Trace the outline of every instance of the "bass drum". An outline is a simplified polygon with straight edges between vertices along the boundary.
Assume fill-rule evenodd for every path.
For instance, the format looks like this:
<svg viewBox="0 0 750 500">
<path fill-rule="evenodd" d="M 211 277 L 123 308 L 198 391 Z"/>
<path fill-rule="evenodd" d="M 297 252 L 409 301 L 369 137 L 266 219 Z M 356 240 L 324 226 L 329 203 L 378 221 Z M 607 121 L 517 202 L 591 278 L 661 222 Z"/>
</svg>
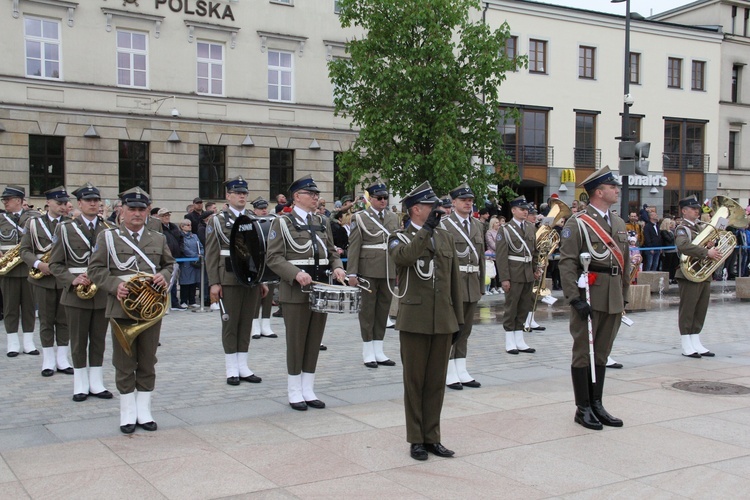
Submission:
<svg viewBox="0 0 750 500">
<path fill-rule="evenodd" d="M 271 218 L 262 218 L 252 219 L 245 215 L 241 215 L 236 220 L 232 228 L 230 239 L 230 258 L 233 272 L 238 281 L 243 285 L 252 286 L 260 284 L 273 284 L 279 282 L 279 277 L 266 266 L 267 238 L 272 220 Z"/>
</svg>

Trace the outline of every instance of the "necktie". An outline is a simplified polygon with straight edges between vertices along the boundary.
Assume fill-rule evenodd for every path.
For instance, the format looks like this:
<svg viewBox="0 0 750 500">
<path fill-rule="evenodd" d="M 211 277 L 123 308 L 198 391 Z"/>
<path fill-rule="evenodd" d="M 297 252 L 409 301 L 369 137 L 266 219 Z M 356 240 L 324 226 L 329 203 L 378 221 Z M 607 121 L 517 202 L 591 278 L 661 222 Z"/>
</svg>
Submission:
<svg viewBox="0 0 750 500">
<path fill-rule="evenodd" d="M 93 222 L 89 222 L 88 227 L 90 231 L 91 232 L 93 233 L 95 229 Z"/>
<path fill-rule="evenodd" d="M 522 233 L 525 234 L 525 222 L 521 222 L 521 225 Z"/>
<path fill-rule="evenodd" d="M 311 214 L 308 214 L 306 218 L 308 229 L 310 233 L 313 251 L 313 256 L 317 262 L 319 254 L 316 235 L 313 229 L 313 219 Z"/>
<path fill-rule="evenodd" d="M 18 224 L 20 220 L 20 214 L 16 213 L 15 213 L 10 216 L 15 224 L 18 225 Z"/>
<path fill-rule="evenodd" d="M 59 223 L 58 219 L 52 219 L 51 223 L 51 227 L 53 231 L 53 233 Z"/>
<path fill-rule="evenodd" d="M 378 216 L 381 223 L 381 225 L 384 221 L 384 214 L 381 210 L 381 212 L 379 212 Z"/>
<path fill-rule="evenodd" d="M 464 229 L 467 235 L 470 235 L 469 224 L 468 220 L 465 220 L 463 221 Z"/>
<path fill-rule="evenodd" d="M 133 238 L 136 243 L 138 243 L 138 232 L 133 232 L 132 235 Z"/>
<path fill-rule="evenodd" d="M 610 222 L 608 214 L 605 214 L 604 217 L 605 222 L 606 222 L 609 226 Z"/>
</svg>

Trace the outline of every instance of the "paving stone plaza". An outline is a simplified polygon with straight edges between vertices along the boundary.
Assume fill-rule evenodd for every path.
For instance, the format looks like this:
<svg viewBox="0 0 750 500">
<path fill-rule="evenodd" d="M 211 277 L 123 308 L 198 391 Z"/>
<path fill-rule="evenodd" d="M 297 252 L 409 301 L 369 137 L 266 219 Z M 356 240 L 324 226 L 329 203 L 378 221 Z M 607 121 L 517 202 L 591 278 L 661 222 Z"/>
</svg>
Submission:
<svg viewBox="0 0 750 500">
<path fill-rule="evenodd" d="M 750 343 L 747 318 L 750 308 L 735 298 L 733 284 L 714 283 L 703 342 L 717 357 L 691 360 L 680 355 L 675 285 L 663 297 L 653 296 L 653 310 L 629 314 L 635 325 L 621 329 L 612 354 L 625 368 L 608 370 L 604 401 L 608 411 L 624 420 L 625 427 L 591 431 L 573 423 L 574 406 L 570 377 L 570 343 L 565 307 L 541 305 L 537 320 L 548 329 L 526 337 L 536 354 L 506 355 L 501 325 L 503 295 L 486 296 L 481 300 L 469 346 L 468 369 L 483 387 L 447 392 L 443 411 L 442 442 L 457 453 L 453 460 L 431 456 L 425 463 L 411 460 L 405 439 L 398 333 L 389 329 L 384 350 L 398 365 L 369 370 L 362 365 L 361 344 L 356 316 L 330 314 L 318 367 L 315 393 L 328 404 L 325 410 L 292 411 L 287 403 L 283 320 L 273 317 L 272 326 L 280 338 L 251 341 L 249 366 L 264 380 L 261 384 L 226 385 L 218 313 L 172 312 L 163 323 L 153 407 L 158 432 L 119 433 L 119 399 L 72 402 L 72 377 L 59 373 L 50 378 L 41 378 L 41 358 L 25 355 L 0 360 L 0 398 L 0 484 L 3 498 L 328 498 L 348 498 L 378 495 L 400 498 L 743 498 L 750 483 L 750 395 L 697 394 L 674 389 L 672 383 L 688 381 L 724 382 L 750 386 Z M 104 361 L 106 387 L 115 392 L 109 347 Z"/>
</svg>

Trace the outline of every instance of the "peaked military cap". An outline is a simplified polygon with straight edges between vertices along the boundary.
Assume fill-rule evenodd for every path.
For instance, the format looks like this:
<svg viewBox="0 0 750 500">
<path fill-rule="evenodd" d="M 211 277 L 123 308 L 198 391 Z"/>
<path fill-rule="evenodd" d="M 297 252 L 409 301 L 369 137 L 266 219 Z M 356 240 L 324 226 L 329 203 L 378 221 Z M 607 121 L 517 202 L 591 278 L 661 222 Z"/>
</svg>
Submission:
<svg viewBox="0 0 750 500">
<path fill-rule="evenodd" d="M 403 201 L 404 206 L 408 209 L 417 204 L 431 204 L 439 200 L 435 194 L 429 182 L 425 181 L 408 194 L 406 196 Z"/>
<path fill-rule="evenodd" d="M 366 189 L 370 196 L 389 196 L 388 190 L 386 185 L 379 181 L 370 185 Z"/>
<path fill-rule="evenodd" d="M 49 190 L 44 193 L 47 200 L 54 200 L 63 203 L 69 201 L 69 196 L 64 186 L 59 186 Z"/>
<path fill-rule="evenodd" d="M 251 202 L 254 208 L 259 209 L 264 209 L 268 207 L 268 201 L 263 198 L 262 196 L 259 196 Z"/>
<path fill-rule="evenodd" d="M 608 165 L 596 171 L 586 178 L 580 185 L 588 192 L 592 191 L 600 185 L 605 184 L 618 186 L 622 185 L 620 183 L 615 177 Z"/>
<path fill-rule="evenodd" d="M 99 189 L 92 185 L 91 183 L 87 182 L 85 185 L 80 187 L 71 193 L 79 200 L 100 199 L 101 197 Z"/>
<path fill-rule="evenodd" d="M 147 208 L 151 202 L 150 195 L 139 187 L 135 187 L 123 192 L 118 195 L 122 202 L 123 206 L 126 206 L 136 208 Z"/>
<path fill-rule="evenodd" d="M 451 191 L 449 192 L 451 199 L 462 199 L 475 198 L 474 194 L 469 186 L 465 182 L 459 186 Z"/>
<path fill-rule="evenodd" d="M 510 206 L 511 208 L 516 207 L 523 209 L 528 210 L 532 207 L 531 206 L 527 201 L 525 197 L 526 196 L 520 196 L 510 201 Z"/>
<path fill-rule="evenodd" d="M 701 205 L 694 194 L 683 199 L 679 200 L 679 209 L 688 207 L 699 209 L 701 208 Z"/>
<path fill-rule="evenodd" d="M 227 192 L 248 193 L 248 185 L 241 175 L 236 177 L 225 182 L 225 188 Z"/>
<path fill-rule="evenodd" d="M 303 189 L 312 192 L 316 193 L 320 193 L 320 191 L 312 177 L 309 174 L 296 180 L 292 183 L 289 189 L 291 194 Z"/>
<path fill-rule="evenodd" d="M 25 197 L 25 192 L 24 188 L 18 186 L 12 185 L 8 185 L 2 193 L 1 198 L 10 198 L 14 197 L 23 198 Z"/>
</svg>

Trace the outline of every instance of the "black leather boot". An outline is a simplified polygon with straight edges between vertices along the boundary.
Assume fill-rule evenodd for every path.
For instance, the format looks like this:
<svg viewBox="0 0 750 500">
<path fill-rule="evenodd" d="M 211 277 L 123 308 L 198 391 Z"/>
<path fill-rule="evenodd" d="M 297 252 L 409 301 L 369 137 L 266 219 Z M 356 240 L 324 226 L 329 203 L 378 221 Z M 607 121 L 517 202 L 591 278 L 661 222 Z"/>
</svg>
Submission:
<svg viewBox="0 0 750 500">
<path fill-rule="evenodd" d="M 606 366 L 595 365 L 596 380 L 596 384 L 590 384 L 590 398 L 591 407 L 595 415 L 601 423 L 601 424 L 614 427 L 623 427 L 623 421 L 609 414 L 602 405 L 602 400 L 603 390 L 606 368 Z"/>
<path fill-rule="evenodd" d="M 575 422 L 587 428 L 595 430 L 602 430 L 602 425 L 591 408 L 589 394 L 589 367 L 571 367 L 571 371 L 575 400 L 577 408 L 574 419 Z"/>
</svg>

